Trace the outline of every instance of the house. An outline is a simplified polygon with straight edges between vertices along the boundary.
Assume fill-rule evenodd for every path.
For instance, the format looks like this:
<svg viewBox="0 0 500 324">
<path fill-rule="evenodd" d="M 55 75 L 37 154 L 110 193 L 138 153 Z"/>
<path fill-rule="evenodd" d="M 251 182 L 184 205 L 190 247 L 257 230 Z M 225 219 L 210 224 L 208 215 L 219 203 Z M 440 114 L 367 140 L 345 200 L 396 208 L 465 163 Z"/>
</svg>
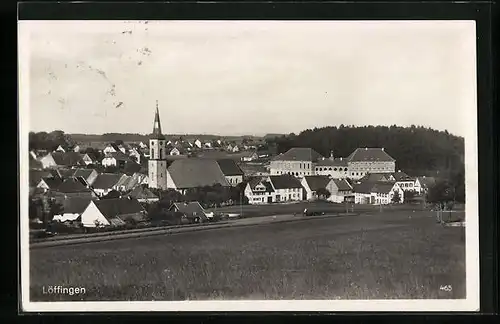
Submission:
<svg viewBox="0 0 500 324">
<path fill-rule="evenodd" d="M 290 175 L 272 175 L 267 178 L 271 184 L 274 190 L 275 194 L 274 198 L 276 202 L 299 201 L 303 200 L 303 193 L 304 189 L 301 184 L 299 180 L 295 177 Z"/>
<path fill-rule="evenodd" d="M 314 175 L 312 176 L 305 176 L 300 180 L 301 184 L 305 191 L 304 199 L 309 200 L 316 200 L 321 197 L 318 196 L 318 191 L 323 190 L 327 190 L 327 186 L 332 179 L 325 175 Z"/>
<path fill-rule="evenodd" d="M 167 170 L 167 188 L 174 189 L 179 191 L 185 193 L 187 189 L 208 186 L 212 186 L 218 184 L 224 187 L 230 187 L 230 185 L 216 160 L 199 158 L 186 158 L 184 159 L 178 159 L 173 161 Z"/>
<path fill-rule="evenodd" d="M 56 148 L 55 152 L 59 152 L 64 153 L 67 151 L 60 145 Z"/>
<path fill-rule="evenodd" d="M 145 222 L 147 215 L 146 211 L 137 200 L 130 197 L 125 198 L 107 199 L 91 201 L 84 211 L 81 215 L 81 224 L 85 227 L 123 226 L 129 223 L 136 223 Z"/>
<path fill-rule="evenodd" d="M 299 177 L 314 175 L 314 166 L 319 160 L 323 158 L 318 152 L 310 148 L 291 148 L 290 150 L 277 156 L 271 160 L 270 167 L 271 175 L 291 175 Z"/>
<path fill-rule="evenodd" d="M 97 197 L 93 190 L 86 184 L 86 182 L 79 179 L 72 177 L 74 178 L 69 178 L 65 180 L 53 190 L 57 192 L 63 194 L 65 198 L 70 197 L 80 197 L 92 199 Z"/>
<path fill-rule="evenodd" d="M 85 153 L 81 154 L 82 159 L 85 165 L 93 165 L 97 164 L 98 161 L 97 161 L 96 157 L 89 153 Z"/>
<path fill-rule="evenodd" d="M 107 153 L 106 155 L 101 162 L 103 166 L 107 167 L 112 166 L 123 168 L 128 161 L 130 161 L 130 159 L 127 155 L 120 151 L 118 152 Z"/>
<path fill-rule="evenodd" d="M 62 200 L 62 212 L 53 216 L 53 220 L 58 222 L 65 223 L 80 222 L 80 218 L 82 214 L 88 206 L 93 199 L 86 197 L 70 197 Z"/>
<path fill-rule="evenodd" d="M 377 182 L 369 182 L 355 183 L 353 186 L 353 190 L 355 197 L 355 203 L 360 204 L 375 204 L 380 205 L 393 203 L 393 198 L 396 191 L 399 195 L 400 199 L 399 203 L 404 201 L 404 192 L 401 188 L 396 182 L 392 181 L 379 181 Z"/>
<path fill-rule="evenodd" d="M 97 177 L 99 173 L 95 170 L 93 169 L 89 169 L 79 168 L 75 170 L 74 171 L 72 175 L 72 176 L 76 178 L 80 177 L 84 179 L 89 185 L 92 185 Z"/>
<path fill-rule="evenodd" d="M 150 203 L 159 201 L 159 197 L 154 194 L 150 189 L 145 186 L 137 186 L 126 196 L 129 196 L 133 198 L 138 200 L 141 203 Z"/>
<path fill-rule="evenodd" d="M 400 171 L 391 174 L 391 179 L 397 183 L 404 191 L 416 191 L 415 188 L 415 183 L 416 179 L 407 175 L 407 174 L 399 170 Z"/>
<path fill-rule="evenodd" d="M 263 176 L 263 177 L 268 176 L 270 175 L 269 171 L 263 164 L 253 163 L 242 163 L 239 165 L 240 169 L 244 172 L 244 177 Z"/>
<path fill-rule="evenodd" d="M 181 150 L 179 148 L 175 147 L 173 148 L 169 151 L 169 155 L 181 155 Z"/>
<path fill-rule="evenodd" d="M 336 203 L 342 203 L 348 201 L 354 201 L 355 199 L 353 192 L 353 188 L 346 179 L 332 178 L 327 186 L 327 189 L 330 193 L 330 197 L 326 200 Z"/>
<path fill-rule="evenodd" d="M 120 151 L 119 147 L 114 143 L 110 143 L 103 149 L 103 153 L 106 155 L 112 153 L 116 153 Z"/>
<path fill-rule="evenodd" d="M 129 150 L 130 152 L 131 147 L 127 143 L 123 143 L 118 145 L 118 149 L 124 154 L 128 154 Z"/>
<path fill-rule="evenodd" d="M 141 162 L 142 154 L 135 148 L 131 148 L 128 153 L 130 160 L 134 160 L 136 162 L 140 164 Z"/>
<path fill-rule="evenodd" d="M 228 152 L 232 152 L 233 150 L 233 145 L 232 144 L 228 144 L 226 148 L 226 149 Z"/>
<path fill-rule="evenodd" d="M 141 142 L 137 145 L 142 149 L 147 149 L 148 147 L 145 143 Z"/>
<path fill-rule="evenodd" d="M 359 179 L 355 180 L 358 183 L 367 182 L 374 183 L 372 182 L 387 181 L 395 181 L 395 179 L 392 174 L 388 173 L 368 173 Z"/>
<path fill-rule="evenodd" d="M 124 187 L 124 192 L 132 190 L 135 188 L 144 184 L 147 185 L 148 183 L 148 179 L 147 175 L 137 172 L 133 174 L 133 175 L 129 177 L 127 182 Z"/>
<path fill-rule="evenodd" d="M 37 186 L 43 178 L 51 178 L 52 176 L 51 172 L 46 170 L 31 170 L 30 168 L 29 173 L 29 186 L 32 187 L 37 187 Z"/>
<path fill-rule="evenodd" d="M 75 145 L 73 148 L 73 151 L 79 153 L 81 148 L 80 147 L 79 145 Z"/>
<path fill-rule="evenodd" d="M 358 179 L 369 173 L 395 173 L 395 159 L 385 152 L 384 148 L 366 148 L 358 148 L 347 157 L 348 163 L 349 178 Z"/>
<path fill-rule="evenodd" d="M 203 208 L 196 200 L 192 202 L 181 202 L 173 203 L 169 210 L 169 211 L 182 213 L 185 217 L 194 221 L 195 222 L 204 222 L 208 220 L 205 212 Z"/>
<path fill-rule="evenodd" d="M 40 161 L 42 164 L 43 168 L 65 167 L 80 166 L 84 166 L 85 162 L 82 160 L 82 156 L 78 153 L 69 151 L 71 152 L 53 152 L 48 154 L 40 159 Z"/>
<path fill-rule="evenodd" d="M 420 194 L 425 193 L 433 186 L 435 185 L 436 181 L 437 180 L 433 177 L 429 177 L 424 176 L 420 177 L 416 177 L 415 179 L 414 186 L 414 190 Z"/>
<path fill-rule="evenodd" d="M 208 148 L 212 148 L 212 143 L 210 142 L 205 142 L 204 145 L 204 147 L 210 149 Z"/>
<path fill-rule="evenodd" d="M 244 181 L 243 180 L 244 173 L 236 163 L 234 160 L 230 159 L 218 159 L 217 162 L 218 165 L 230 185 L 235 186 Z"/>
<path fill-rule="evenodd" d="M 244 192 L 245 195 L 248 199 L 249 204 L 264 204 L 271 203 L 276 201 L 275 196 L 275 191 L 270 181 L 266 178 L 257 177 L 249 180 L 246 185 Z"/>
<path fill-rule="evenodd" d="M 200 149 L 202 148 L 202 142 L 198 139 L 196 139 L 193 144 L 194 144 L 194 146 Z"/>
<path fill-rule="evenodd" d="M 39 182 L 35 187 L 41 189 L 45 192 L 51 190 L 56 190 L 58 186 L 62 184 L 62 179 L 58 177 L 54 177 L 50 176 L 51 177 L 42 177 Z"/>
<path fill-rule="evenodd" d="M 94 191 L 97 195 L 101 197 L 109 193 L 111 190 L 116 189 L 117 185 L 120 181 L 124 174 L 104 173 L 103 174 L 99 174 L 94 181 L 92 185 L 92 187 Z"/>
<path fill-rule="evenodd" d="M 234 145 L 232 148 L 231 152 L 236 153 L 240 151 L 240 147 L 239 149 L 238 145 Z"/>
<path fill-rule="evenodd" d="M 257 153 L 255 152 L 248 152 L 248 153 L 244 155 L 241 157 L 241 161 L 245 162 L 249 162 L 255 160 L 257 160 L 259 157 Z"/>
</svg>

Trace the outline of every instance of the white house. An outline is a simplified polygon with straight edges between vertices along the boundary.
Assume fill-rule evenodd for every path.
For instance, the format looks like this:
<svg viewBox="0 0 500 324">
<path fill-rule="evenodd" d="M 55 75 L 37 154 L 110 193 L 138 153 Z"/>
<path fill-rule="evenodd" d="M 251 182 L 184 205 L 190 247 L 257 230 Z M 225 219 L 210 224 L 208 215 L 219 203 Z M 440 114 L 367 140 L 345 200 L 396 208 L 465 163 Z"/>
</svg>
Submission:
<svg viewBox="0 0 500 324">
<path fill-rule="evenodd" d="M 224 175 L 226 179 L 231 186 L 235 186 L 244 181 L 243 180 L 244 173 L 241 168 L 237 165 L 235 161 L 231 159 L 220 159 L 216 161 L 220 169 Z"/>
<path fill-rule="evenodd" d="M 353 185 L 353 189 L 355 196 L 355 203 L 360 204 L 372 204 L 381 205 L 394 203 L 393 198 L 396 192 L 397 192 L 400 198 L 398 203 L 402 203 L 404 200 L 404 192 L 398 184 L 394 182 L 381 181 L 379 182 L 365 182 Z"/>
<path fill-rule="evenodd" d="M 255 152 L 251 152 L 241 157 L 241 161 L 248 162 L 255 160 L 257 160 L 259 157 L 257 153 Z"/>
<path fill-rule="evenodd" d="M 115 153 L 119 151 L 120 151 L 118 147 L 114 144 L 109 144 L 103 149 L 103 153 L 106 155 L 111 153 Z"/>
<path fill-rule="evenodd" d="M 331 180 L 328 176 L 322 175 L 316 175 L 312 176 L 305 176 L 300 180 L 302 185 L 305 190 L 305 200 L 316 200 L 320 198 L 317 193 L 320 189 L 327 190 L 327 186 Z"/>
<path fill-rule="evenodd" d="M 129 151 L 128 155 L 139 164 L 141 164 L 141 155 L 137 149 L 135 148 L 131 148 Z"/>
<path fill-rule="evenodd" d="M 298 179 L 292 176 L 288 175 L 284 175 L 274 176 L 272 175 L 267 178 L 271 184 L 275 192 L 275 201 L 280 202 L 299 201 L 303 200 L 303 193 L 304 189 Z"/>
<path fill-rule="evenodd" d="M 145 143 L 141 142 L 140 141 L 139 146 L 141 149 L 147 149 L 148 147 Z"/>
<path fill-rule="evenodd" d="M 55 152 L 60 152 L 64 153 L 66 152 L 64 148 L 60 145 L 56 148 Z"/>
<path fill-rule="evenodd" d="M 265 204 L 275 202 L 275 193 L 274 189 L 269 181 L 265 178 L 254 178 L 247 182 L 244 192 L 245 196 L 248 198 L 249 204 Z"/>
<path fill-rule="evenodd" d="M 230 144 L 228 144 L 226 148 L 227 151 L 232 152 L 233 150 L 233 146 Z"/>
<path fill-rule="evenodd" d="M 414 190 L 420 194 L 427 192 L 429 188 L 435 185 L 436 181 L 434 177 L 429 177 L 424 176 L 420 177 L 416 177 L 415 179 L 414 186 Z"/>
<path fill-rule="evenodd" d="M 150 203 L 159 201 L 159 197 L 154 194 L 151 190 L 146 187 L 141 186 L 137 186 L 127 195 L 137 200 L 142 203 Z"/>
<path fill-rule="evenodd" d="M 201 149 L 202 147 L 202 142 L 198 139 L 197 138 L 194 142 L 194 144 L 197 148 Z"/>
<path fill-rule="evenodd" d="M 125 225 L 128 221 L 132 220 L 136 222 L 144 220 L 146 216 L 146 211 L 137 200 L 130 197 L 125 198 L 107 199 L 92 201 L 89 204 L 81 215 L 81 222 L 84 227 L 95 227 L 116 226 Z"/>
<path fill-rule="evenodd" d="M 234 145 L 232 149 L 232 152 L 235 153 L 240 151 L 239 147 L 236 145 Z"/>
<path fill-rule="evenodd" d="M 128 177 L 124 174 L 103 173 L 98 175 L 94 181 L 92 185 L 94 191 L 97 195 L 101 197 L 106 195 L 112 190 L 118 190 L 119 188 L 117 187 L 121 179 Z"/>
<path fill-rule="evenodd" d="M 176 147 L 174 147 L 171 151 L 170 149 L 169 155 L 179 155 L 181 154 L 179 149 Z"/>
<path fill-rule="evenodd" d="M 79 219 L 82 214 L 88 206 L 93 199 L 86 197 L 72 197 L 64 199 L 62 203 L 63 207 L 61 212 L 63 213 L 55 214 L 52 220 L 64 223 L 65 222 L 72 222 L 79 221 Z"/>
<path fill-rule="evenodd" d="M 130 159 L 127 155 L 120 151 L 119 152 L 109 153 L 104 157 L 101 163 L 102 165 L 106 167 L 111 166 L 123 166 L 126 162 L 130 161 Z"/>
<path fill-rule="evenodd" d="M 205 142 L 204 145 L 205 148 L 212 148 L 212 143 L 210 142 Z"/>
<path fill-rule="evenodd" d="M 336 203 L 342 203 L 346 201 L 354 201 L 354 197 L 353 190 L 352 186 L 344 179 L 332 178 L 327 186 L 327 190 L 330 192 L 330 196 L 327 200 Z"/>
<path fill-rule="evenodd" d="M 85 164 L 85 165 L 96 164 L 97 161 L 92 157 L 89 154 L 85 153 L 83 154 L 82 155 L 82 159 Z"/>
</svg>

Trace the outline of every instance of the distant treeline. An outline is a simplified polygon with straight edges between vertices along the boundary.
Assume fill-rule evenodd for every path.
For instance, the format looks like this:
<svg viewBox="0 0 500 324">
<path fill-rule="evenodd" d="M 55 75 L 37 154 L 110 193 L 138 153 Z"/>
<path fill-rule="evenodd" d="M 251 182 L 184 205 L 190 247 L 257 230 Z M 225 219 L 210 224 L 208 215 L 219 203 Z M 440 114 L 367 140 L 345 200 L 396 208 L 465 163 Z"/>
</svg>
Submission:
<svg viewBox="0 0 500 324">
<path fill-rule="evenodd" d="M 346 157 L 357 148 L 370 147 L 381 147 L 396 160 L 397 167 L 411 175 L 427 174 L 438 171 L 443 173 L 463 171 L 464 165 L 463 161 L 464 153 L 464 138 L 453 135 L 445 131 L 440 131 L 423 127 L 376 126 L 354 127 L 341 125 L 340 127 L 328 127 L 303 130 L 299 135 L 293 134 L 267 140 L 276 143 L 278 153 L 282 153 L 293 147 L 311 147 L 327 158 L 332 150 L 335 157 Z"/>
<path fill-rule="evenodd" d="M 142 142 L 147 143 L 152 134 L 117 133 L 106 133 L 101 135 L 93 134 L 71 134 L 71 138 L 77 142 L 114 142 L 118 140 L 121 140 L 125 142 Z M 165 136 L 167 140 L 177 140 L 181 139 L 188 140 L 192 141 L 198 139 L 201 141 L 209 141 L 213 140 L 222 139 L 230 141 L 236 141 L 241 140 L 245 138 L 260 138 L 253 136 L 224 136 L 201 134 L 167 134 Z"/>
</svg>

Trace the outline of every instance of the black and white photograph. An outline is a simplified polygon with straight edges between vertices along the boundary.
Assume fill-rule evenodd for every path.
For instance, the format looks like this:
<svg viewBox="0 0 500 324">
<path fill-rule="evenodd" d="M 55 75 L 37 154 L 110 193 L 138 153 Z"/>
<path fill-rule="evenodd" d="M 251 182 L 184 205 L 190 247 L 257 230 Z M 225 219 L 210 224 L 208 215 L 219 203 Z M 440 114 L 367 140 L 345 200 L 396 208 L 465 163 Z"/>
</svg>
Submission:
<svg viewBox="0 0 500 324">
<path fill-rule="evenodd" d="M 479 309 L 479 271 L 476 34 L 475 21 L 457 20 L 327 21 L 275 20 L 58 20 L 19 20 L 19 114 L 21 297 L 24 311 L 475 311 Z"/>
</svg>

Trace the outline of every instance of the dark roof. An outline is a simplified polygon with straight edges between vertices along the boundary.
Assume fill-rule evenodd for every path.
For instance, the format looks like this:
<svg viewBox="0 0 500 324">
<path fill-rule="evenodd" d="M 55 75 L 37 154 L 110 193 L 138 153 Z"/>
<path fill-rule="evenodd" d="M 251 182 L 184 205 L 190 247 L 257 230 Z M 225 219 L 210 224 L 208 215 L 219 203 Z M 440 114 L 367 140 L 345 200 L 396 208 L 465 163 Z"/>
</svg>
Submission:
<svg viewBox="0 0 500 324">
<path fill-rule="evenodd" d="M 38 185 L 38 184 L 42 178 L 49 177 L 51 177 L 51 172 L 47 171 L 39 170 L 29 170 L 29 180 L 30 186 L 34 186 Z"/>
<path fill-rule="evenodd" d="M 299 180 L 293 176 L 289 175 L 278 175 L 276 176 L 269 176 L 270 180 L 272 184 L 275 189 L 300 188 L 303 188 Z"/>
<path fill-rule="evenodd" d="M 83 165 L 85 164 L 80 153 L 79 153 L 71 151 L 67 152 L 56 152 L 50 153 L 52 156 L 56 164 L 62 166 L 68 166 Z"/>
<path fill-rule="evenodd" d="M 158 104 L 156 107 L 156 108 L 153 131 L 151 135 L 152 140 L 153 139 L 157 139 L 161 140 L 165 139 L 164 135 L 162 133 L 161 129 L 161 125 L 158 108 Z"/>
<path fill-rule="evenodd" d="M 142 167 L 142 165 L 132 161 L 128 161 L 125 166 L 123 172 L 128 175 L 132 175 L 140 171 Z"/>
<path fill-rule="evenodd" d="M 134 188 L 128 195 L 136 199 L 152 199 L 159 198 L 152 192 L 146 187 L 138 186 Z"/>
<path fill-rule="evenodd" d="M 109 153 L 104 157 L 111 157 L 117 160 L 118 161 L 130 161 L 130 157 L 122 152 L 123 151 L 116 151 L 118 152 L 113 152 Z"/>
<path fill-rule="evenodd" d="M 189 158 L 185 159 L 174 160 L 168 169 L 168 171 L 176 187 L 180 189 L 185 188 L 190 188 L 208 186 L 219 184 L 226 187 L 230 186 L 220 168 L 218 163 L 214 160 L 208 159 Z"/>
<path fill-rule="evenodd" d="M 351 162 L 374 161 L 381 161 L 392 162 L 396 160 L 389 155 L 388 155 L 383 148 L 358 148 L 349 155 L 347 159 Z"/>
<path fill-rule="evenodd" d="M 263 178 L 253 178 L 249 180 L 248 183 L 249 184 L 251 189 L 254 190 L 257 185 L 260 184 L 264 185 L 266 189 L 266 192 L 274 192 L 273 186 L 272 185 L 269 181 L 265 181 L 265 179 Z"/>
<path fill-rule="evenodd" d="M 188 216 L 198 216 L 202 218 L 206 218 L 205 212 L 203 208 L 198 202 L 194 201 L 195 202 L 183 202 L 173 203 L 172 207 L 169 209 L 174 209 Z"/>
<path fill-rule="evenodd" d="M 291 161 L 308 161 L 315 162 L 322 158 L 322 157 L 319 153 L 314 150 L 310 148 L 292 148 L 286 152 L 275 157 L 274 160 Z"/>
<path fill-rule="evenodd" d="M 70 193 L 83 192 L 87 192 L 91 190 L 88 188 L 75 178 L 69 178 L 57 187 L 57 191 L 61 192 L 62 193 Z"/>
<path fill-rule="evenodd" d="M 64 213 L 80 214 L 83 213 L 92 200 L 91 198 L 87 197 L 70 197 L 63 200 L 63 207 Z"/>
<path fill-rule="evenodd" d="M 347 164 L 348 160 L 343 158 L 337 158 L 333 159 L 329 158 L 324 158 L 326 159 L 322 159 L 318 160 L 317 164 L 315 165 L 319 166 L 323 166 L 342 167 L 347 167 Z"/>
<path fill-rule="evenodd" d="M 43 177 L 42 180 L 44 180 L 44 181 L 51 190 L 57 189 L 62 183 L 62 181 L 60 178 L 48 177 Z"/>
<path fill-rule="evenodd" d="M 385 181 L 389 181 L 389 179 L 391 175 L 391 173 L 367 173 L 367 174 L 358 180 L 358 182 L 364 182 L 369 181 L 367 182 Z"/>
<path fill-rule="evenodd" d="M 98 189 L 107 189 L 111 188 L 118 183 L 122 176 L 122 174 L 105 173 L 103 174 L 99 174 L 96 178 L 93 184 L 92 183 L 93 188 Z"/>
<path fill-rule="evenodd" d="M 395 182 L 376 182 L 372 189 L 372 192 L 377 193 L 389 193 L 394 186 L 395 184 Z"/>
<path fill-rule="evenodd" d="M 32 169 L 39 169 L 43 168 L 43 166 L 41 162 L 36 159 L 30 154 L 29 155 L 29 168 Z"/>
<path fill-rule="evenodd" d="M 333 180 L 337 187 L 339 191 L 351 190 L 353 189 L 349 183 L 344 179 L 333 179 Z"/>
<path fill-rule="evenodd" d="M 92 169 L 87 169 L 79 168 L 78 170 L 77 168 L 73 174 L 74 177 L 83 177 L 84 179 L 88 179 L 91 174 L 96 170 Z"/>
<path fill-rule="evenodd" d="M 413 179 L 404 172 L 399 171 L 397 172 L 392 173 L 392 175 L 395 179 L 397 181 L 409 181 Z"/>
<path fill-rule="evenodd" d="M 252 174 L 259 172 L 264 173 L 269 173 L 268 171 L 263 165 L 259 164 L 251 164 L 243 163 L 239 165 L 240 169 L 245 173 Z"/>
<path fill-rule="evenodd" d="M 244 174 L 240 167 L 238 166 L 234 160 L 230 159 L 218 159 L 217 162 L 222 172 L 225 176 L 233 176 L 242 175 Z"/>
<path fill-rule="evenodd" d="M 353 186 L 353 191 L 357 193 L 361 193 L 370 194 L 372 191 L 372 189 L 375 184 L 376 183 L 372 182 L 364 181 L 366 182 L 356 183 Z"/>
<path fill-rule="evenodd" d="M 304 178 L 307 183 L 309 187 L 312 191 L 316 191 L 321 188 L 325 189 L 331 179 L 327 176 L 323 175 L 315 175 L 311 176 L 305 176 Z"/>
<path fill-rule="evenodd" d="M 135 199 L 131 198 L 116 198 L 114 199 L 106 199 L 94 201 L 96 206 L 107 219 L 127 214 L 140 213 L 145 211 L 141 204 Z"/>
</svg>

